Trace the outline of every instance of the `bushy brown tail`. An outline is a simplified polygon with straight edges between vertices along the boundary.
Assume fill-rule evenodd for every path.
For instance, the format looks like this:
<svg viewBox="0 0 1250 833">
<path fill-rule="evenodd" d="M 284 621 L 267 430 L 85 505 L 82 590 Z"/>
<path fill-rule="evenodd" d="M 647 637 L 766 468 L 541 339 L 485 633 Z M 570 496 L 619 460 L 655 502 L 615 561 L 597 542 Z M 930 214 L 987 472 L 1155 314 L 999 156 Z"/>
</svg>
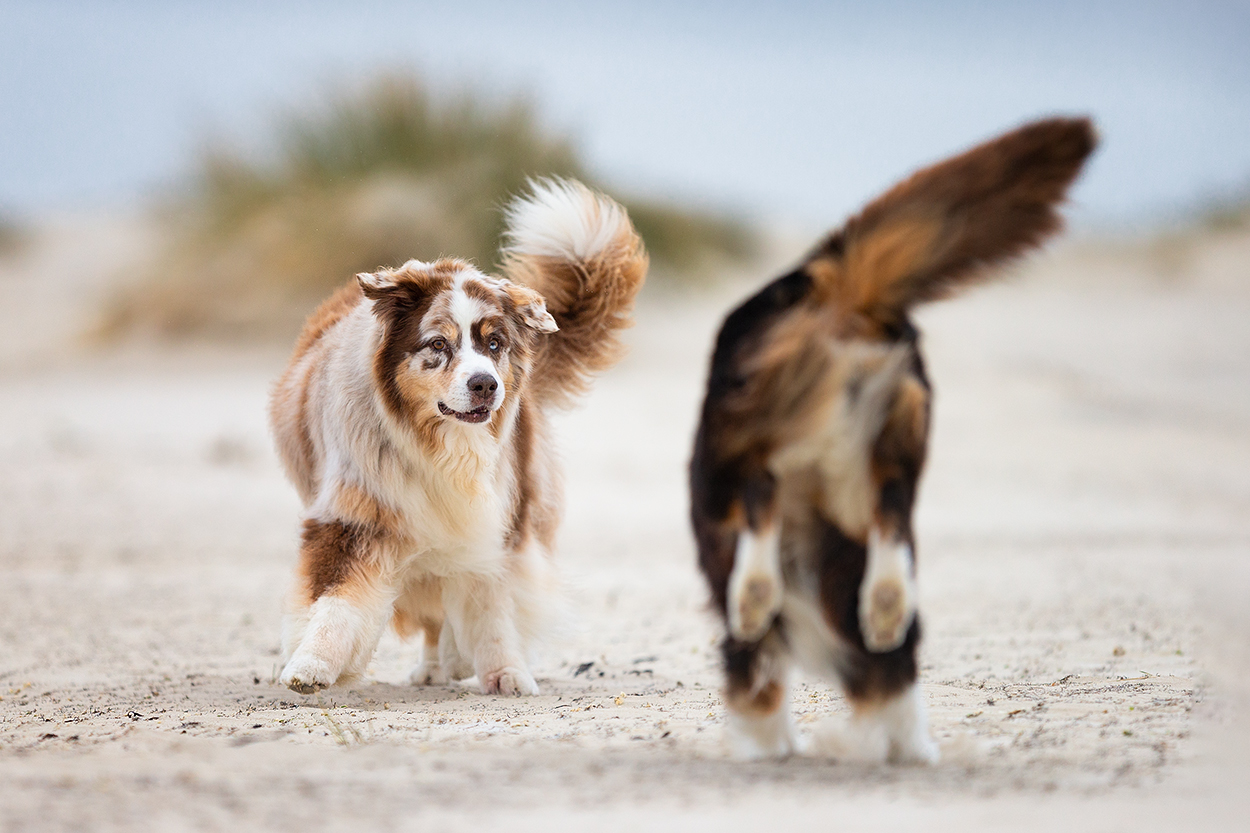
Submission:
<svg viewBox="0 0 1250 833">
<path fill-rule="evenodd" d="M 898 320 L 912 304 L 941 298 L 988 275 L 985 268 L 1021 254 L 1061 228 L 1063 221 L 1055 209 L 1098 141 L 1093 126 L 1087 118 L 1054 118 L 1033 122 L 943 162 L 917 172 L 882 195 L 823 242 L 812 254 L 805 266 L 817 283 L 818 291 L 847 311 L 862 314 L 882 323 Z"/>
<path fill-rule="evenodd" d="M 532 183 L 529 195 L 514 200 L 508 209 L 503 266 L 505 276 L 540 293 L 560 329 L 545 338 L 531 375 L 530 388 L 540 400 L 564 407 L 587 388 L 592 375 L 612 365 L 621 353 L 618 331 L 631 325 L 634 300 L 645 279 L 648 259 L 641 240 L 621 205 L 573 180 L 542 180 Z"/>
</svg>

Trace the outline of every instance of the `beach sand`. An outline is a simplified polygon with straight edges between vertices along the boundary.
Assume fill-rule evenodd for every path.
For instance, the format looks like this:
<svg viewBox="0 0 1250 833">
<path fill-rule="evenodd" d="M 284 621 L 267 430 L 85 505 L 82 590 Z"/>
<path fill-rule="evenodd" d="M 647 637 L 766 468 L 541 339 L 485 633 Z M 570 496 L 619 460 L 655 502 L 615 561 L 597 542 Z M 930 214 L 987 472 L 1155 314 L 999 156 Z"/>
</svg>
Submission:
<svg viewBox="0 0 1250 833">
<path fill-rule="evenodd" d="M 285 347 L 132 346 L 103 351 L 78 337 L 143 233 L 68 221 L 0 273 L 0 829 L 549 830 L 951 829 L 1074 830 L 1234 829 L 1250 811 L 1250 313 L 1246 246 L 1206 247 L 1178 278 L 1117 255 L 1095 256 L 1074 246 L 1041 258 L 1013 279 L 925 309 L 919 316 L 936 396 L 931 452 L 916 519 L 923 621 L 922 686 L 944 761 L 931 769 L 842 763 L 822 751 L 847 708 L 828 681 L 796 675 L 791 706 L 814 751 L 782 762 L 736 763 L 724 751 L 717 620 L 710 614 L 686 519 L 684 472 L 712 336 L 722 314 L 751 288 L 742 282 L 685 293 L 647 291 L 625 361 L 601 378 L 581 407 L 557 421 L 568 498 L 559 557 L 568 582 L 566 625 L 533 658 L 539 697 L 483 697 L 472 683 L 419 689 L 405 683 L 421 649 L 387 634 L 365 680 L 305 697 L 277 686 L 280 605 L 295 559 L 299 505 L 272 452 L 265 419 L 267 389 L 285 361 Z"/>
</svg>

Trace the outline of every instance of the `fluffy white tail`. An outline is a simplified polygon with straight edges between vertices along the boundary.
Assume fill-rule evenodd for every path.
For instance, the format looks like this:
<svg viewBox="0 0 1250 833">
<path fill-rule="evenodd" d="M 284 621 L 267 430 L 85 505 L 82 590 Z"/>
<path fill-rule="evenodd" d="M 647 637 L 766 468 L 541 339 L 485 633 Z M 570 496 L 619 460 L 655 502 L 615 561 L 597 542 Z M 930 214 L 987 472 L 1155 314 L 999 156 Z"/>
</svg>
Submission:
<svg viewBox="0 0 1250 833">
<path fill-rule="evenodd" d="M 539 399 L 565 406 L 588 386 L 591 375 L 612 365 L 621 354 L 617 331 L 631 325 L 634 300 L 645 279 L 648 261 L 641 238 L 636 233 L 623 206 L 573 180 L 547 179 L 531 181 L 529 193 L 514 200 L 507 209 L 503 269 L 506 276 L 541 293 L 560 330 L 545 338 L 529 384 Z"/>
</svg>

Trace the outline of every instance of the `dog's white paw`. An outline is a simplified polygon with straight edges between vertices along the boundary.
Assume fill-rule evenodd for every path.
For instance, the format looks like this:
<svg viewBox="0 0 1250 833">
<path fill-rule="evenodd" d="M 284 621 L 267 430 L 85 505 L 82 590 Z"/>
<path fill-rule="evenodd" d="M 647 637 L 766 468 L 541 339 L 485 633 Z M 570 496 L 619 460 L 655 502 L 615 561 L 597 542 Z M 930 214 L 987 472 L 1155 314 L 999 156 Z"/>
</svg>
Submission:
<svg viewBox="0 0 1250 833">
<path fill-rule="evenodd" d="M 449 677 L 437 660 L 424 660 L 410 673 L 409 682 L 413 685 L 446 685 L 449 681 Z"/>
<path fill-rule="evenodd" d="M 817 727 L 814 748 L 817 754 L 835 759 L 840 762 L 861 765 L 880 765 L 885 763 L 889 757 L 890 744 L 887 729 L 875 719 L 863 720 L 831 718 Z"/>
<path fill-rule="evenodd" d="M 940 760 L 939 746 L 928 736 L 927 731 L 922 730 L 902 739 L 892 740 L 889 748 L 888 759 L 890 763 L 906 765 L 936 765 Z"/>
<path fill-rule="evenodd" d="M 483 694 L 524 695 L 535 695 L 539 694 L 539 689 L 533 677 L 525 669 L 514 667 L 506 667 L 479 676 Z"/>
<path fill-rule="evenodd" d="M 780 576 L 764 571 L 758 571 L 734 577 L 735 581 L 731 584 L 728 608 L 730 633 L 737 639 L 746 642 L 757 642 L 768 630 L 782 605 L 782 592 Z"/>
<path fill-rule="evenodd" d="M 904 641 L 914 618 L 916 610 L 915 589 L 912 581 L 904 574 L 880 576 L 871 583 L 865 582 L 860 594 L 859 619 L 861 632 L 867 649 L 875 653 L 887 652 L 898 648 Z"/>
<path fill-rule="evenodd" d="M 930 736 L 925 706 L 919 686 L 912 685 L 897 696 L 882 709 L 879 718 L 881 722 L 887 729 L 889 740 L 888 760 L 894 764 L 933 765 L 939 761 L 939 748 Z"/>
<path fill-rule="evenodd" d="M 298 653 L 288 661 L 279 679 L 282 684 L 301 694 L 311 694 L 336 682 L 338 676 L 325 661 L 310 655 Z"/>
<path fill-rule="evenodd" d="M 750 761 L 785 758 L 805 751 L 807 745 L 795 731 L 789 711 L 783 706 L 773 713 L 765 715 L 744 715 L 730 711 L 727 716 L 726 733 L 731 758 L 742 761 Z"/>
</svg>

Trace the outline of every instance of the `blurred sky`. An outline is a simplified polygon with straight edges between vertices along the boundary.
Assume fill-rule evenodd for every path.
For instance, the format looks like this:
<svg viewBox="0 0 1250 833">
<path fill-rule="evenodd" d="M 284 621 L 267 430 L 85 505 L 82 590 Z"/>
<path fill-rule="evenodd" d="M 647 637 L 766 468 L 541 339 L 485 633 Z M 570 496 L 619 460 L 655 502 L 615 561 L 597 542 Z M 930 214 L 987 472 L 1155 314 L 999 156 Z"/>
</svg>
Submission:
<svg viewBox="0 0 1250 833">
<path fill-rule="evenodd" d="M 1104 135 L 1104 148 L 1075 194 L 1075 215 L 1083 225 L 1129 226 L 1167 219 L 1205 201 L 1250 185 L 1250 0 L 1027 2 L 689 3 L 642 0 L 620 4 L 470 0 L 447 4 L 359 0 L 341 3 L 256 1 L 0 2 L 0 210 L 25 214 L 77 208 L 122 207 L 177 184 L 206 135 L 260 144 L 275 109 L 310 100 L 325 87 L 396 67 L 415 67 L 439 88 L 473 85 L 499 94 L 528 93 L 552 127 L 574 134 L 593 168 L 619 191 L 666 196 L 804 225 L 827 226 L 903 173 L 1028 118 L 1057 111 L 1093 113 Z"/>
</svg>

